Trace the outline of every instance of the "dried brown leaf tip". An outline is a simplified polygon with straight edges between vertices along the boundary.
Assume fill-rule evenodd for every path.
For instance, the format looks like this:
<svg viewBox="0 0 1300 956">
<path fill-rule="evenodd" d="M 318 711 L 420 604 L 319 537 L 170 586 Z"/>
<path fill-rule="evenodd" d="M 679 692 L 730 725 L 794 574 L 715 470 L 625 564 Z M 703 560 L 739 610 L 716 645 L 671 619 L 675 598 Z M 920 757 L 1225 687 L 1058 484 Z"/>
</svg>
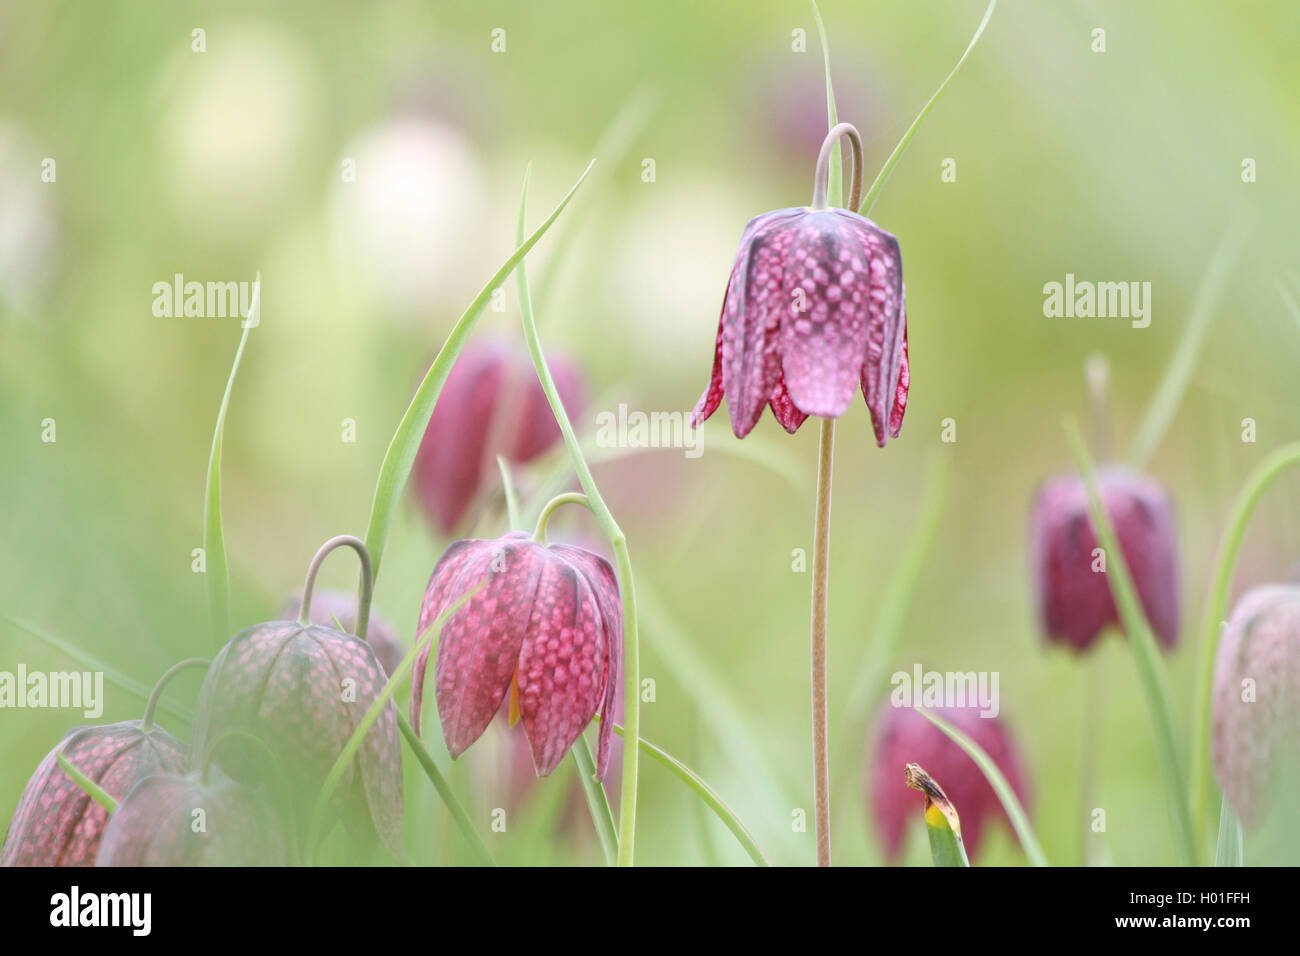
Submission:
<svg viewBox="0 0 1300 956">
<path fill-rule="evenodd" d="M 939 821 L 931 817 L 933 813 L 941 814 L 954 834 L 960 837 L 961 829 L 959 817 L 955 808 L 939 784 L 918 763 L 908 763 L 904 769 L 905 781 L 908 786 L 923 793 L 926 798 L 925 811 L 928 825 L 935 825 Z"/>
</svg>

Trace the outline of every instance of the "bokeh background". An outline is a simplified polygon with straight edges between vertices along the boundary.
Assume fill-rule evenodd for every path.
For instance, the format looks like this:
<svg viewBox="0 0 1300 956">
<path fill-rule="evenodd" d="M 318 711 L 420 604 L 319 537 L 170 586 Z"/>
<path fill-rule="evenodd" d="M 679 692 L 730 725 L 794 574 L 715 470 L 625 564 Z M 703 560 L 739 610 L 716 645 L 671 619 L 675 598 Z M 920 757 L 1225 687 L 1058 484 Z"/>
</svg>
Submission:
<svg viewBox="0 0 1300 956">
<path fill-rule="evenodd" d="M 224 440 L 224 505 L 236 627 L 270 618 L 327 536 L 363 532 L 380 460 L 412 389 L 455 319 L 512 248 L 524 164 L 534 161 L 531 222 L 538 223 L 595 154 L 597 170 L 529 263 L 544 342 L 583 364 L 592 398 L 582 428 L 602 409 L 689 410 L 708 379 L 720 300 L 742 226 L 758 212 L 806 202 L 825 117 L 821 58 L 812 15 L 802 0 L 649 3 L 106 3 L 3 0 L 0 28 L 0 608 L 29 625 L 83 648 L 145 685 L 179 658 L 210 652 L 203 578 L 192 571 L 212 427 L 240 330 L 236 319 L 154 317 L 152 285 L 179 273 L 202 282 L 263 279 L 263 312 L 235 388 Z M 1043 645 L 1032 611 L 1025 542 L 1028 504 L 1039 481 L 1070 466 L 1061 422 L 1088 415 L 1082 360 L 1096 350 L 1111 359 L 1114 445 L 1126 448 L 1182 335 L 1200 283 L 1231 222 L 1244 232 L 1183 402 L 1148 468 L 1168 486 L 1179 513 L 1185 627 L 1167 670 L 1184 761 L 1206 583 L 1232 495 L 1257 461 L 1300 433 L 1300 315 L 1287 309 L 1282 288 L 1300 289 L 1296 251 L 1300 7 L 1290 2 L 1044 3 L 1002 0 L 980 46 L 912 143 L 872 215 L 902 242 L 907 281 L 913 389 L 902 438 L 878 451 L 861 404 L 838 428 L 831 592 L 831 685 L 836 862 L 880 863 L 861 783 L 874 710 L 895 668 L 999 671 L 1002 709 L 1033 780 L 1033 823 L 1053 862 L 1165 863 L 1176 859 L 1144 704 L 1127 647 L 1112 636 L 1087 660 Z M 666 449 L 596 469 L 628 535 L 644 602 L 642 673 L 656 682 L 642 732 L 699 770 L 726 798 L 777 863 L 810 863 L 814 836 L 791 831 L 792 808 L 811 808 L 807 649 L 808 575 L 791 571 L 791 550 L 810 547 L 816 428 L 788 437 L 770 417 L 738 444 L 722 416 L 707 425 L 700 459 Z M 981 0 L 823 2 L 841 116 L 863 131 L 870 178 L 964 48 L 985 7 Z M 589 822 L 553 823 L 575 771 L 566 763 L 503 835 L 487 830 L 501 783 L 482 754 L 449 764 L 434 725 L 430 740 L 502 861 L 596 862 Z M 729 834 L 662 767 L 643 761 L 638 857 L 645 863 L 745 862 Z M 444 546 L 407 499 L 393 529 L 375 602 L 410 644 L 426 577 Z M 1070 272 L 1082 279 L 1152 282 L 1153 322 L 1140 331 L 1121 319 L 1045 319 L 1042 286 Z M 1249 532 L 1233 588 L 1290 578 L 1299 557 L 1295 478 L 1271 490 Z M 0 817 L 8 817 L 29 774 L 79 712 L 0 711 Z M 920 527 L 927 499 L 942 509 L 892 656 L 871 666 L 887 583 Z M 446 812 L 408 766 L 408 840 L 415 863 L 466 860 Z M 1080 769 L 1089 671 L 1104 680 L 1094 803 L 1107 810 L 1107 833 L 1085 836 Z M 0 621 L 0 669 L 81 669 L 79 663 L 10 621 Z M 501 313 L 486 312 L 479 332 L 519 336 L 513 282 Z M 980 863 L 1024 862 L 1004 826 L 988 837 Z M 1294 862 L 1294 845 L 1247 837 L 1249 862 Z M 140 701 L 108 684 L 104 721 L 140 716 Z M 326 586 L 351 587 L 356 567 L 340 557 L 325 569 Z M 906 861 L 928 863 L 918 804 Z M 172 699 L 192 705 L 197 676 L 178 678 Z M 955 419 L 957 442 L 940 442 L 942 419 Z M 1243 158 L 1257 161 L 1257 182 L 1242 183 Z M 1240 440 L 1245 417 L 1257 422 L 1257 443 Z M 45 418 L 57 421 L 57 443 L 40 440 Z M 493 29 L 505 29 L 506 52 L 491 52 Z M 793 30 L 807 31 L 807 52 L 792 51 Z M 56 160 L 56 182 L 40 179 L 45 157 Z M 205 30 L 206 53 L 191 50 L 193 29 Z M 947 157 L 956 159 L 956 182 L 939 178 Z M 511 745 L 495 729 L 480 750 Z M 596 534 L 571 514 L 570 533 Z"/>
</svg>

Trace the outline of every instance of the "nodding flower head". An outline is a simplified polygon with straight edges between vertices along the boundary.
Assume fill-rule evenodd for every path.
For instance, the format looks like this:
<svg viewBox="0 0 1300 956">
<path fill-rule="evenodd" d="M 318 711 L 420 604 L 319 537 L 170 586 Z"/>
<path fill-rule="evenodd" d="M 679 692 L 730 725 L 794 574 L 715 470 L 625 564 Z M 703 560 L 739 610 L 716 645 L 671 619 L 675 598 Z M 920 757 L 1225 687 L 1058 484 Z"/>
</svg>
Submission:
<svg viewBox="0 0 1300 956">
<path fill-rule="evenodd" d="M 908 829 L 919 817 L 920 797 L 905 781 L 904 769 L 908 763 L 918 763 L 940 782 L 960 817 L 962 837 L 971 859 L 977 855 L 986 823 L 1006 818 L 1000 802 L 981 770 L 962 749 L 914 708 L 885 705 L 878 718 L 876 736 L 867 774 L 873 821 L 887 860 L 893 864 L 900 858 Z M 1000 717 L 981 717 L 978 706 L 936 707 L 931 709 L 981 745 L 1004 774 L 1022 803 L 1028 803 L 1028 788 L 1020 757 Z"/>
<path fill-rule="evenodd" d="M 461 526 L 482 485 L 484 475 L 495 468 L 497 455 L 519 465 L 537 458 L 560 439 L 561 434 L 529 357 L 504 341 L 487 340 L 469 343 L 451 369 L 430 419 L 413 467 L 413 482 L 418 501 L 432 525 L 443 534 L 451 534 Z M 579 418 L 585 406 L 585 390 L 579 366 L 561 354 L 547 357 L 560 396 L 571 417 Z"/>
<path fill-rule="evenodd" d="M 183 775 L 173 773 L 151 776 L 139 782 L 119 805 L 105 829 L 96 862 L 97 866 L 285 866 L 289 862 L 280 819 L 266 798 L 257 790 L 237 784 L 215 769 L 206 774 L 199 772 Z"/>
<path fill-rule="evenodd" d="M 1264 822 L 1277 793 L 1300 769 L 1300 588 L 1293 586 L 1269 586 L 1253 589 L 1239 601 L 1221 637 L 1217 651 L 1212 698 L 1213 761 L 1218 782 L 1233 810 L 1245 826 L 1256 827 Z"/>
<path fill-rule="evenodd" d="M 511 724 L 521 717 L 538 776 L 552 772 L 597 713 L 601 714 L 596 775 L 603 779 L 609 763 L 614 698 L 622 651 L 622 608 L 615 574 L 606 559 L 580 548 L 561 544 L 546 546 L 517 531 L 494 540 L 463 540 L 452 543 L 435 567 L 424 599 L 419 626 L 421 634 L 466 593 L 475 592 L 441 627 L 435 671 L 436 702 L 448 751 L 456 758 L 480 737 L 508 694 Z M 411 702 L 412 724 L 419 729 L 429 648 L 428 644 L 416 659 Z"/>
<path fill-rule="evenodd" d="M 183 772 L 189 764 L 186 746 L 159 727 L 146 725 L 146 721 L 132 720 L 111 725 L 74 728 L 45 756 L 21 795 L 0 856 L 0 866 L 93 866 L 110 815 L 61 769 L 56 759 L 60 752 L 75 767 L 116 800 L 121 801 L 141 779 L 163 772 Z"/>
<path fill-rule="evenodd" d="M 1078 474 L 1065 474 L 1046 481 L 1039 491 L 1032 506 L 1030 537 L 1031 573 L 1043 632 L 1049 642 L 1064 642 L 1079 652 L 1086 651 L 1107 626 L 1121 626 L 1107 576 L 1106 556 L 1099 546 L 1092 524 L 1086 488 Z M 1163 489 L 1156 481 L 1126 469 L 1112 468 L 1098 472 L 1099 496 L 1110 520 L 1147 617 L 1161 645 L 1171 649 L 1177 641 L 1179 618 L 1179 581 L 1174 516 Z"/>
<path fill-rule="evenodd" d="M 339 754 L 385 685 L 388 678 L 371 645 L 359 636 L 310 622 L 314 579 L 323 557 L 342 544 L 353 548 L 362 556 L 363 584 L 358 620 L 368 621 L 371 590 L 370 562 L 362 542 L 348 535 L 327 541 L 311 563 L 298 620 L 264 622 L 237 633 L 222 649 L 212 663 L 200 693 L 192 740 L 195 754 L 204 754 L 221 738 L 237 730 L 261 740 L 276 758 L 270 767 L 262 750 L 235 739 L 220 752 L 220 766 L 240 782 L 264 781 L 269 773 L 292 787 L 294 804 L 303 817 Z M 390 701 L 381 711 L 339 783 L 334 801 L 352 832 L 368 837 L 376 834 L 392 854 L 402 856 L 402 772 L 395 709 Z"/>
<path fill-rule="evenodd" d="M 812 206 L 777 210 L 754 218 L 744 231 L 723 301 L 710 383 L 692 414 L 695 427 L 715 412 L 725 395 L 733 431 L 738 438 L 750 433 L 766 405 L 791 434 L 811 415 L 835 419 L 847 411 L 859 387 L 868 407 L 879 446 L 901 430 L 910 381 L 901 254 L 897 239 L 854 211 L 825 207 L 825 175 L 831 147 L 839 135 L 848 135 L 855 151 L 855 186 L 850 205 L 856 209 L 861 180 L 861 146 L 856 130 L 843 123 L 829 134 L 821 152 Z"/>
</svg>

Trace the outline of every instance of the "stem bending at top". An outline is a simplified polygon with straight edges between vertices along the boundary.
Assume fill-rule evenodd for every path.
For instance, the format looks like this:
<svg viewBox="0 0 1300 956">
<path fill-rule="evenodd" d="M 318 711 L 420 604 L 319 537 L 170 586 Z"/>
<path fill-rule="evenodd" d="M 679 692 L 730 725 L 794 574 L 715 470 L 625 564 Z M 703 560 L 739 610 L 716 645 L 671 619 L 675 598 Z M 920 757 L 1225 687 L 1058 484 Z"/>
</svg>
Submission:
<svg viewBox="0 0 1300 956">
<path fill-rule="evenodd" d="M 317 574 L 325 558 L 338 547 L 350 547 L 357 553 L 361 567 L 361 583 L 354 629 L 355 635 L 365 641 L 367 633 L 374 578 L 370 554 L 362 541 L 351 535 L 339 535 L 324 543 L 314 557 L 307 572 L 297 623 L 305 626 L 310 623 L 310 607 Z"/>
<path fill-rule="evenodd" d="M 852 148 L 852 175 L 849 201 L 847 207 L 851 210 L 856 209 L 860 200 L 864 170 L 864 158 L 862 142 L 858 130 L 850 123 L 838 123 L 828 133 L 819 152 L 815 172 L 814 187 L 811 208 L 815 210 L 825 210 L 828 206 L 828 187 L 829 173 L 832 162 L 837 159 L 834 148 L 841 137 L 848 139 Z"/>
</svg>

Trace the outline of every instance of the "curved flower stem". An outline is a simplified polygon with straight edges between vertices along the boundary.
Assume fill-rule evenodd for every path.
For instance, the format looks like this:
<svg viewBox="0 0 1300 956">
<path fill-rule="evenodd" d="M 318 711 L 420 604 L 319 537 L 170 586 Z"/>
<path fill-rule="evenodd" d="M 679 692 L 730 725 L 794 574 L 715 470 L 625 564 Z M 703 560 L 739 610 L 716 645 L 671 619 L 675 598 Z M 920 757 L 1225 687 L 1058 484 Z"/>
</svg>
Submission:
<svg viewBox="0 0 1300 956">
<path fill-rule="evenodd" d="M 634 741 L 639 741 L 639 720 L 640 684 L 636 601 L 631 562 L 626 537 L 597 488 L 546 361 L 542 348 L 532 308 L 525 266 L 521 260 L 516 271 L 519 292 L 521 318 L 529 352 L 553 414 L 560 428 L 589 508 L 601 526 L 615 556 L 623 619 L 623 661 L 625 685 L 624 705 L 627 736 Z M 621 789 L 619 829 L 619 866 L 632 866 L 634 859 L 639 749 L 625 748 Z M 518 235 L 523 236 L 529 179 L 531 166 L 525 174 L 521 195 Z"/>
<path fill-rule="evenodd" d="M 716 791 L 695 772 L 675 757 L 643 738 L 638 738 L 639 747 L 668 769 L 696 793 L 714 812 L 733 834 L 757 866 L 771 866 L 770 861 L 758 846 L 747 829 Z M 615 733 L 626 738 L 625 728 L 616 723 L 613 728 Z M 624 760 L 628 760 L 628 749 L 625 747 Z"/>
<path fill-rule="evenodd" d="M 338 535 L 324 543 L 314 557 L 307 572 L 298 619 L 299 624 L 306 625 L 310 623 L 310 607 L 316 576 L 324 560 L 333 550 L 344 546 L 352 548 L 357 554 L 361 565 L 361 584 L 355 621 L 355 635 L 363 640 L 366 640 L 374 580 L 371 558 L 365 544 L 357 537 L 350 535 Z"/>
<path fill-rule="evenodd" d="M 574 503 L 581 504 L 591 510 L 590 501 L 586 495 L 576 492 L 570 492 L 556 496 L 545 505 L 540 513 L 533 537 L 536 542 L 542 545 L 546 545 L 546 529 L 550 518 L 554 511 L 564 504 Z"/>
<path fill-rule="evenodd" d="M 149 696 L 141 722 L 140 729 L 145 732 L 149 732 L 154 726 L 155 713 L 162 695 L 165 689 L 173 677 L 185 670 L 201 666 L 207 668 L 212 661 L 204 658 L 190 658 L 177 663 L 167 670 L 158 680 Z"/>
<path fill-rule="evenodd" d="M 828 133 L 824 140 L 816 163 L 813 196 L 810 207 L 814 210 L 824 210 L 828 208 L 828 180 L 830 167 L 834 156 L 834 148 L 841 137 L 848 139 L 852 147 L 853 161 L 851 187 L 848 209 L 855 209 L 860 199 L 864 172 L 864 161 L 862 141 L 858 130 L 850 123 L 838 123 Z"/>
<path fill-rule="evenodd" d="M 857 208 L 858 213 L 864 217 L 869 215 L 887 180 L 922 123 L 964 64 L 981 37 L 996 7 L 997 0 L 990 0 L 983 17 L 964 52 L 950 72 L 913 121 L 888 158 L 873 182 L 861 204 Z"/>
<path fill-rule="evenodd" d="M 1191 800 L 1196 833 L 1203 834 L 1208 823 L 1209 789 L 1208 759 L 1210 743 L 1211 701 L 1214 664 L 1233 573 L 1248 523 L 1263 493 L 1284 471 L 1300 462 L 1300 443 L 1293 443 L 1275 451 L 1256 467 L 1239 494 L 1226 530 L 1207 601 L 1196 689 L 1196 707 L 1191 756 Z"/>
<path fill-rule="evenodd" d="M 814 764 L 814 803 L 818 866 L 831 865 L 829 760 L 828 753 L 827 635 L 830 514 L 835 419 L 824 417 L 821 421 L 813 551 L 811 635 L 812 729 Z"/>
</svg>

